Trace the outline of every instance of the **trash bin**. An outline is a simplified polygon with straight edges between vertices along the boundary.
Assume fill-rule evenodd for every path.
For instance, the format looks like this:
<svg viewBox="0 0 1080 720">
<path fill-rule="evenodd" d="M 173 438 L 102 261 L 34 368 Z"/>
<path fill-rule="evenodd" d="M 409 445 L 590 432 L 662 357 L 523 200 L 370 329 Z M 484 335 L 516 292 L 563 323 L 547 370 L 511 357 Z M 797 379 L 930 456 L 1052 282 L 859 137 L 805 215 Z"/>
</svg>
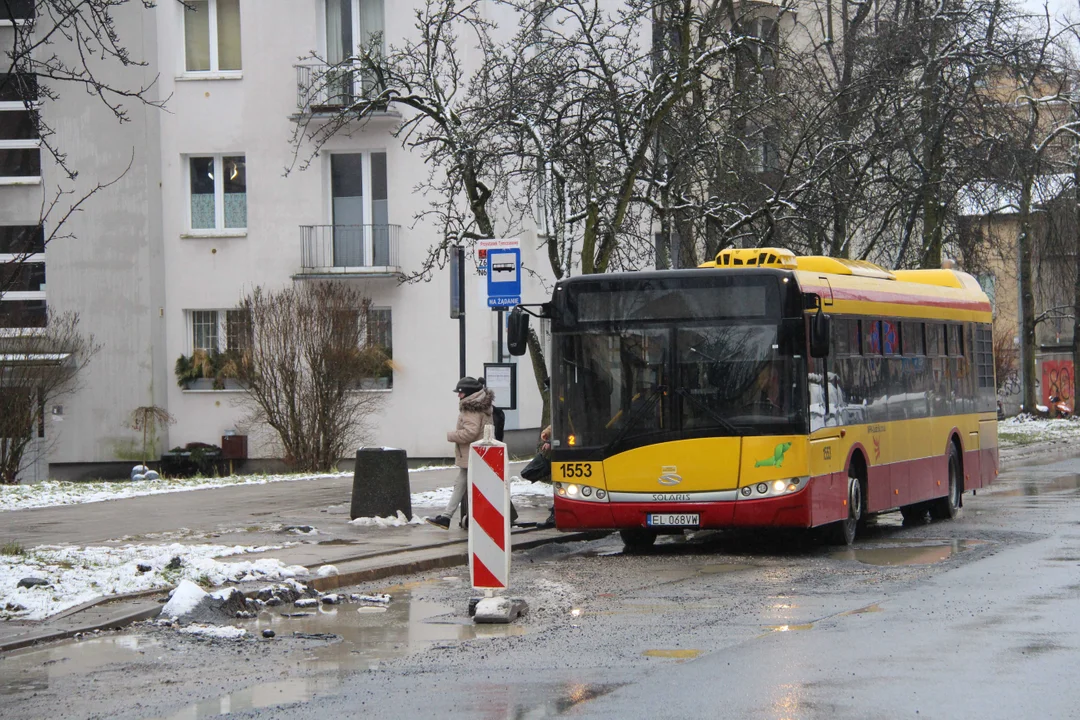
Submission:
<svg viewBox="0 0 1080 720">
<path fill-rule="evenodd" d="M 362 448 L 357 451 L 355 466 L 350 518 L 394 516 L 400 510 L 407 518 L 412 518 L 410 486 L 406 452 L 402 449 L 384 448 Z"/>
</svg>

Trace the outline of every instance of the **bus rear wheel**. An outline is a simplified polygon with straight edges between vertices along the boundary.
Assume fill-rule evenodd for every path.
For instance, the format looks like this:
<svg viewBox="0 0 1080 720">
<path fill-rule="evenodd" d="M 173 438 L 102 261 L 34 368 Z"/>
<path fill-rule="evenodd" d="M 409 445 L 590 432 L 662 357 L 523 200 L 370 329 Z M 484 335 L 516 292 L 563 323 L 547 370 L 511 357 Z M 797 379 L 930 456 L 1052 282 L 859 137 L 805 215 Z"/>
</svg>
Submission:
<svg viewBox="0 0 1080 720">
<path fill-rule="evenodd" d="M 619 531 L 622 540 L 626 549 L 633 551 L 646 549 L 652 546 L 655 542 L 657 538 L 657 532 L 646 528 L 626 528 Z"/>
<path fill-rule="evenodd" d="M 863 485 L 854 468 L 850 468 L 849 471 L 847 499 L 848 517 L 843 520 L 833 523 L 830 528 L 831 542 L 837 545 L 850 545 L 854 543 L 864 512 Z"/>
<path fill-rule="evenodd" d="M 959 454 L 954 444 L 950 442 L 948 448 L 947 456 L 948 476 L 948 494 L 944 497 L 931 501 L 929 506 L 930 516 L 936 520 L 945 520 L 955 518 L 961 505 L 962 486 L 961 471 Z"/>
</svg>

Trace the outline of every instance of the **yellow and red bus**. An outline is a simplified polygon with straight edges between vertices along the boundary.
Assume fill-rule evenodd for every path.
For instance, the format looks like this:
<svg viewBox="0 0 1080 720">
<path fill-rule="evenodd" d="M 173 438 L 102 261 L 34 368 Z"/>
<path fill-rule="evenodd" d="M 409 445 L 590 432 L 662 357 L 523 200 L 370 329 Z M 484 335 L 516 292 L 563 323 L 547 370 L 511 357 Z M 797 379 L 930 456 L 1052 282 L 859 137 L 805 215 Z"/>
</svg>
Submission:
<svg viewBox="0 0 1080 720">
<path fill-rule="evenodd" d="M 724 249 L 713 261 L 695 269 L 578 276 L 561 281 L 537 314 L 551 319 L 553 470 L 556 524 L 560 530 L 619 529 L 627 546 L 650 546 L 659 534 L 694 528 L 766 527 L 823 528 L 838 542 L 850 544 L 869 515 L 899 509 L 907 519 L 926 515 L 947 520 L 961 507 L 963 493 L 989 484 L 998 472 L 996 406 L 990 302 L 971 275 L 953 270 L 890 271 L 866 262 L 815 256 L 797 257 L 785 249 Z M 522 305 L 511 314 L 511 350 L 521 351 L 528 322 Z"/>
</svg>

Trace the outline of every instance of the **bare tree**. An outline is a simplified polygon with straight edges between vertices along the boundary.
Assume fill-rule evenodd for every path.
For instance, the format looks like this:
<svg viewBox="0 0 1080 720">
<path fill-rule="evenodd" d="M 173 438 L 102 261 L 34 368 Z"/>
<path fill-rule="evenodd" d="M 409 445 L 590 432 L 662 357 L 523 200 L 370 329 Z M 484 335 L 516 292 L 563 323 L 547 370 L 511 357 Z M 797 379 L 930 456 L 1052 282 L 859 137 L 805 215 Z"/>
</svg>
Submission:
<svg viewBox="0 0 1080 720">
<path fill-rule="evenodd" d="M 243 404 L 250 410 L 248 423 L 270 427 L 276 437 L 286 462 L 299 470 L 326 471 L 355 450 L 358 444 L 369 436 L 374 418 L 382 408 L 384 395 L 364 389 L 367 382 L 386 373 L 390 367 L 389 349 L 378 344 L 369 326 L 370 300 L 357 290 L 343 283 L 315 282 L 273 291 L 256 288 L 240 305 L 250 319 L 250 341 L 241 354 L 236 378 L 247 388 Z"/>
<path fill-rule="evenodd" d="M 34 332 L 0 337 L 0 483 L 9 484 L 18 482 L 19 474 L 38 458 L 51 441 L 46 434 L 46 409 L 55 401 L 78 390 L 78 376 L 100 348 L 92 335 L 84 333 L 80 328 L 80 317 L 76 312 L 54 313 L 50 309 L 46 326 Z M 38 452 L 28 452 L 35 440 L 42 441 Z"/>
<path fill-rule="evenodd" d="M 133 410 L 130 417 L 131 428 L 137 432 L 142 432 L 142 465 L 146 466 L 150 455 L 149 449 L 157 444 L 157 430 L 175 423 L 175 418 L 164 408 L 155 405 L 138 407 Z"/>
</svg>

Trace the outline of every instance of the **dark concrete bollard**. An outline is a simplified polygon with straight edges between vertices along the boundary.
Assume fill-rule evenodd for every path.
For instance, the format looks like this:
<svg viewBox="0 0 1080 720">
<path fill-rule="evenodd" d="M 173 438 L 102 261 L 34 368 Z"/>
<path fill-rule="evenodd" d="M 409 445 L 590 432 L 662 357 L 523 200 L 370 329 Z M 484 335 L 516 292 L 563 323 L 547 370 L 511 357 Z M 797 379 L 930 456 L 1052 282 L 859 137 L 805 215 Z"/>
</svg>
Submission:
<svg viewBox="0 0 1080 720">
<path fill-rule="evenodd" d="M 401 449 L 362 448 L 357 451 L 355 466 L 350 518 L 394 516 L 400 509 L 407 518 L 412 518 L 410 486 L 406 452 Z"/>
</svg>

